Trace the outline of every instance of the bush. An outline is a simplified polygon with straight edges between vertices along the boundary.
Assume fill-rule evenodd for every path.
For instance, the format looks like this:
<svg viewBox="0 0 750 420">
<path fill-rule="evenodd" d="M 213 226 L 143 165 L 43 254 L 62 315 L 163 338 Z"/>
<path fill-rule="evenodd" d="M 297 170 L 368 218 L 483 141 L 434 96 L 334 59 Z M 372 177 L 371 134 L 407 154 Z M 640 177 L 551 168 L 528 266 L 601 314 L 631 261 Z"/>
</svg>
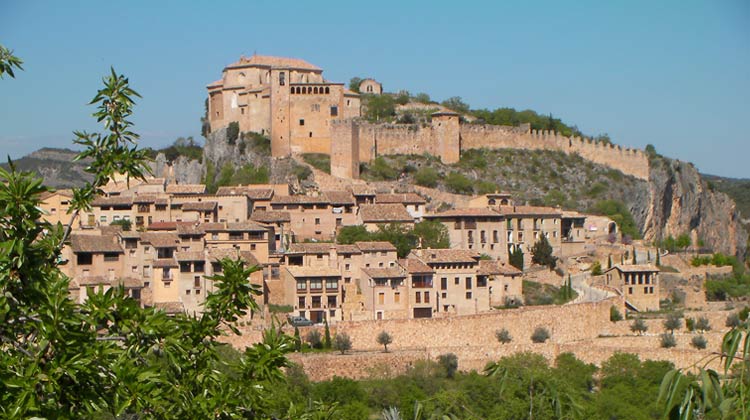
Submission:
<svg viewBox="0 0 750 420">
<path fill-rule="evenodd" d="M 512 337 L 508 330 L 504 328 L 500 330 L 497 330 L 495 333 L 496 338 L 500 343 L 505 344 L 509 343 L 512 341 Z"/>
<path fill-rule="evenodd" d="M 312 170 L 306 166 L 300 165 L 299 166 L 298 164 L 293 166 L 292 171 L 293 175 L 300 181 L 307 179 L 312 175 Z"/>
<path fill-rule="evenodd" d="M 638 318 L 631 324 L 630 329 L 632 332 L 641 335 L 646 332 L 647 332 L 648 328 L 648 327 L 643 319 Z"/>
<path fill-rule="evenodd" d="M 386 331 L 382 331 L 377 337 L 377 343 L 384 346 L 384 350 L 387 354 L 388 351 L 387 346 L 392 343 L 392 339 L 391 335 L 387 332 Z"/>
<path fill-rule="evenodd" d="M 293 306 L 289 305 L 269 304 L 269 312 L 274 313 L 289 313 L 293 312 Z"/>
<path fill-rule="evenodd" d="M 623 318 L 622 314 L 616 306 L 612 305 L 610 309 L 610 321 L 614 322 L 621 321 Z"/>
<path fill-rule="evenodd" d="M 302 153 L 302 158 L 305 162 L 309 164 L 315 168 L 328 174 L 332 173 L 331 172 L 331 167 L 330 156 L 326 154 L 318 153 Z"/>
<path fill-rule="evenodd" d="M 315 330 L 310 330 L 312 331 L 309 331 L 305 338 L 312 348 L 320 349 L 323 348 L 321 335 L 319 331 Z"/>
<path fill-rule="evenodd" d="M 706 348 L 707 346 L 707 341 L 703 335 L 698 335 L 693 337 L 691 341 L 691 345 L 695 348 L 701 350 Z"/>
<path fill-rule="evenodd" d="M 473 191 L 473 184 L 471 180 L 464 175 L 458 172 L 453 172 L 449 173 L 445 180 L 446 187 L 453 193 L 462 194 L 471 194 Z"/>
<path fill-rule="evenodd" d="M 550 337 L 550 333 L 549 332 L 546 328 L 542 327 L 537 327 L 531 336 L 531 339 L 533 343 L 543 343 L 547 341 Z"/>
<path fill-rule="evenodd" d="M 434 168 L 430 167 L 423 167 L 417 171 L 414 177 L 416 184 L 422 186 L 426 187 L 433 188 L 437 185 L 439 177 L 439 173 Z"/>
<path fill-rule="evenodd" d="M 132 224 L 130 220 L 122 219 L 118 219 L 120 220 L 115 220 L 109 224 L 111 225 L 109 226 L 121 226 L 123 231 L 130 231 L 132 227 Z"/>
<path fill-rule="evenodd" d="M 596 261 L 592 264 L 591 269 L 591 275 L 596 276 L 598 276 L 603 274 L 603 272 L 600 261 Z"/>
<path fill-rule="evenodd" d="M 457 370 L 458 366 L 458 359 L 456 355 L 452 353 L 448 353 L 439 356 L 438 360 L 438 364 L 443 368 L 447 378 L 453 378 Z"/>
<path fill-rule="evenodd" d="M 540 265 L 547 266 L 550 270 L 555 268 L 556 262 L 556 258 L 553 254 L 553 249 L 546 236 L 540 235 L 539 239 L 533 246 L 531 251 L 532 253 L 532 262 Z"/>
<path fill-rule="evenodd" d="M 710 331 L 711 330 L 710 321 L 705 317 L 699 317 L 695 323 L 695 330 L 702 332 Z"/>
<path fill-rule="evenodd" d="M 346 351 L 351 350 L 352 344 L 349 336 L 345 333 L 338 333 L 335 337 L 333 345 L 333 348 L 337 350 L 342 354 L 345 354 Z"/>
<path fill-rule="evenodd" d="M 738 327 L 741 323 L 741 321 L 737 313 L 733 313 L 729 315 L 728 316 L 725 323 L 726 327 L 734 328 Z"/>
<path fill-rule="evenodd" d="M 237 122 L 231 122 L 228 127 L 227 130 L 227 139 L 229 144 L 231 145 L 235 145 L 237 140 L 239 136 L 239 123 Z"/>
<path fill-rule="evenodd" d="M 633 238 L 640 238 L 640 233 L 631 213 L 625 204 L 619 201 L 613 200 L 604 200 L 595 204 L 591 211 L 596 214 L 599 214 L 607 216 L 615 222 L 619 227 L 624 238 L 627 235 Z"/>
<path fill-rule="evenodd" d="M 496 192 L 501 189 L 499 187 L 496 183 L 489 181 L 480 181 L 476 184 L 477 194 L 488 194 Z"/>
<path fill-rule="evenodd" d="M 693 318 L 686 318 L 685 320 L 685 324 L 686 328 L 689 332 L 693 332 L 695 329 L 695 319 Z"/>
<path fill-rule="evenodd" d="M 391 166 L 381 155 L 373 160 L 371 164 L 367 168 L 367 173 L 371 179 L 376 180 L 394 180 L 398 179 L 399 175 L 399 171 Z"/>
<path fill-rule="evenodd" d="M 679 314 L 671 314 L 663 321 L 663 325 L 665 329 L 670 331 L 670 333 L 674 333 L 674 330 L 678 330 L 682 327 L 682 322 L 681 318 Z"/>
<path fill-rule="evenodd" d="M 676 346 L 676 340 L 673 334 L 667 333 L 663 333 L 660 337 L 660 346 L 663 348 L 672 348 Z"/>
</svg>

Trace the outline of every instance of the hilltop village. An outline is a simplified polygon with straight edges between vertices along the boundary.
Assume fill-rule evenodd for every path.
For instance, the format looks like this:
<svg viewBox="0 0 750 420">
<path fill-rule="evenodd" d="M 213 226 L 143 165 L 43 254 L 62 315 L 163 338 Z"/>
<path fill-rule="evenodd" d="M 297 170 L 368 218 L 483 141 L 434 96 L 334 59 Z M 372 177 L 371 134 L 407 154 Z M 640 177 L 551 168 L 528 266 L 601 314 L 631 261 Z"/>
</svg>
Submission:
<svg viewBox="0 0 750 420">
<path fill-rule="evenodd" d="M 446 108 L 430 113 L 431 123 L 415 127 L 362 122 L 361 94 L 383 95 L 382 85 L 373 79 L 362 80 L 358 93 L 323 78 L 321 69 L 303 60 L 254 55 L 226 66 L 221 79 L 208 85 L 208 123 L 212 132 L 236 123 L 241 131 L 269 137 L 272 158 L 292 158 L 304 152 L 331 155 L 330 182 L 319 182 L 319 188 L 300 193 L 287 183 L 223 186 L 208 194 L 205 184 L 183 184 L 170 177 L 112 181 L 75 224 L 63 254 L 63 272 L 70 277 L 70 292 L 79 303 L 85 301 L 89 288 L 123 286 L 140 304 L 164 309 L 168 313 L 199 313 L 224 258 L 239 259 L 259 268 L 248 280 L 261 287 L 263 312 L 247 320 L 247 334 L 235 346 L 253 344 L 262 326 L 279 319 L 307 329 L 330 327 L 350 335 L 356 349 L 377 349 L 376 334 L 387 329 L 395 337 L 394 349 L 424 349 L 385 360 L 363 357 L 346 362 L 318 359 L 304 366 L 313 379 L 338 374 L 357 377 L 376 359 L 403 370 L 416 358 L 432 357 L 447 349 L 458 354 L 462 369 L 477 368 L 500 353 L 532 349 L 551 357 L 567 350 L 588 361 L 599 362 L 622 347 L 649 357 L 688 363 L 703 357 L 699 350 L 654 351 L 656 338 L 630 334 L 623 317 L 657 313 L 676 296 L 698 315 L 710 314 L 717 328 L 726 314 L 710 310 L 701 283 L 710 275 L 726 274 L 732 267 L 691 267 L 686 256 L 671 254 L 646 241 L 630 239 L 611 218 L 552 207 L 532 206 L 500 191 L 468 197 L 450 206 L 437 206 L 439 191 L 426 188 L 403 191 L 359 181 L 360 163 L 388 154 L 429 153 L 445 163 L 456 162 L 466 149 L 483 148 L 550 149 L 578 155 L 640 179 L 648 179 L 648 159 L 642 151 L 521 127 L 469 125 L 462 123 L 463 116 Z M 365 238 L 387 228 L 407 233 L 427 226 L 445 239 L 442 247 L 427 246 L 420 240 L 406 249 L 390 241 Z M 43 206 L 48 222 L 67 224 L 71 190 L 59 190 L 44 197 Z M 533 347 L 532 330 L 546 328 L 555 347 Z M 502 327 L 515 337 L 514 347 L 496 348 L 495 331 Z M 540 299 L 535 293 L 541 289 L 563 297 L 553 303 L 549 294 Z M 341 232 L 357 232 L 363 239 L 345 240 Z M 652 332 L 661 330 L 659 319 L 647 320 Z"/>
</svg>

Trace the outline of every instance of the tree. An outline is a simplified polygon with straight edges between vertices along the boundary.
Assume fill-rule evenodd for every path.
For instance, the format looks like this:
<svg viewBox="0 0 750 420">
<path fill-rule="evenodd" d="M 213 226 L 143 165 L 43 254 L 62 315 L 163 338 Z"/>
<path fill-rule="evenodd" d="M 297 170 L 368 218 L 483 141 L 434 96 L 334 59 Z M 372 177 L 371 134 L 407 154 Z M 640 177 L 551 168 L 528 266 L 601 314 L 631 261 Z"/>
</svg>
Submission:
<svg viewBox="0 0 750 420">
<path fill-rule="evenodd" d="M 692 243 L 690 236 L 687 234 L 682 234 L 677 237 L 676 242 L 676 246 L 684 251 L 689 247 Z"/>
<path fill-rule="evenodd" d="M 377 343 L 384 346 L 384 352 L 388 352 L 387 346 L 392 343 L 392 338 L 390 334 L 386 331 L 381 331 L 377 337 Z"/>
<path fill-rule="evenodd" d="M 347 350 L 351 350 L 352 346 L 351 341 L 349 337 L 346 333 L 337 333 L 335 337 L 333 345 L 334 349 L 340 351 L 341 354 L 345 354 Z"/>
<path fill-rule="evenodd" d="M 538 240 L 533 246 L 531 250 L 532 254 L 532 262 L 540 265 L 547 266 L 551 270 L 555 268 L 556 264 L 556 258 L 553 254 L 553 249 L 545 235 L 541 235 Z"/>
<path fill-rule="evenodd" d="M 371 240 L 371 234 L 367 230 L 364 225 L 357 225 L 353 226 L 344 226 L 340 228 L 338 234 L 335 241 L 339 244 L 353 244 L 356 242 L 368 241 Z"/>
<path fill-rule="evenodd" d="M 610 309 L 610 321 L 614 322 L 621 321 L 623 318 L 622 314 L 616 306 L 612 305 Z"/>
<path fill-rule="evenodd" d="M 546 328 L 542 327 L 537 327 L 534 331 L 531 336 L 531 339 L 533 343 L 543 343 L 547 341 L 550 337 L 550 333 L 549 332 Z"/>
<path fill-rule="evenodd" d="M 421 244 L 423 248 L 444 249 L 451 247 L 447 227 L 442 223 L 436 220 L 424 220 L 415 224 L 411 232 Z"/>
<path fill-rule="evenodd" d="M 671 334 L 673 334 L 675 330 L 681 329 L 682 323 L 681 316 L 678 314 L 671 314 L 663 321 L 663 325 L 665 329 L 670 331 Z"/>
<path fill-rule="evenodd" d="M 446 353 L 448 354 L 443 354 L 438 357 L 438 364 L 442 367 L 447 378 L 451 379 L 454 378 L 456 372 L 458 367 L 458 359 L 456 355 L 452 353 Z"/>
<path fill-rule="evenodd" d="M 516 247 L 509 250 L 509 264 L 518 269 L 523 271 L 524 265 L 524 256 L 523 252 L 520 247 Z"/>
<path fill-rule="evenodd" d="M 297 352 L 301 351 L 302 345 L 299 328 L 296 325 L 294 328 L 294 350 Z"/>
<path fill-rule="evenodd" d="M 320 332 L 316 330 L 310 330 L 306 336 L 306 340 L 312 348 L 319 349 L 323 348 L 324 346 L 322 341 Z"/>
<path fill-rule="evenodd" d="M 115 220 L 110 223 L 110 226 L 121 226 L 123 231 L 130 231 L 132 227 L 132 224 L 130 220 L 124 219 L 118 219 L 120 220 Z"/>
<path fill-rule="evenodd" d="M 330 330 L 327 318 L 324 321 L 324 340 L 323 344 L 324 348 L 330 349 L 332 345 L 331 338 Z"/>
<path fill-rule="evenodd" d="M 710 322 L 708 318 L 706 317 L 699 317 L 696 322 L 695 325 L 695 330 L 696 330 L 702 333 L 706 332 L 711 330 Z"/>
<path fill-rule="evenodd" d="M 608 257 L 608 262 L 607 269 L 611 269 L 613 266 L 612 262 L 612 258 L 611 253 Z"/>
<path fill-rule="evenodd" d="M 236 142 L 239 137 L 240 130 L 239 127 L 239 123 L 235 121 L 229 123 L 227 130 L 227 139 L 229 144 L 232 145 L 236 144 Z"/>
<path fill-rule="evenodd" d="M 592 264 L 591 269 L 591 275 L 596 276 L 602 275 L 603 273 L 600 262 L 598 261 L 596 261 Z"/>
<path fill-rule="evenodd" d="M 375 122 L 395 116 L 395 99 L 390 95 L 366 95 L 366 109 L 364 117 L 370 121 Z"/>
<path fill-rule="evenodd" d="M 161 310 L 141 307 L 121 286 L 106 291 L 90 289 L 84 304 L 77 304 L 69 298 L 68 281 L 57 265 L 63 247 L 80 212 L 88 210 L 98 190 L 117 173 L 142 180 L 148 171 L 146 154 L 135 146 L 137 137 L 129 120 L 137 93 L 130 88 L 128 79 L 112 70 L 91 103 L 98 107 L 94 115 L 105 127 L 106 133 L 75 132 L 75 143 L 83 148 L 75 160 L 90 160 L 86 170 L 94 179 L 82 187 L 74 188 L 71 203 L 71 220 L 66 227 L 44 223 L 39 205 L 41 194 L 50 191 L 30 173 L 17 172 L 13 163 L 8 170 L 0 169 L 0 273 L 0 418 L 137 418 L 147 413 L 153 418 L 242 418 L 251 410 L 262 417 L 270 416 L 265 410 L 268 389 L 278 383 L 288 362 L 284 354 L 292 349 L 290 339 L 275 328 L 265 330 L 262 343 L 248 348 L 241 356 L 236 375 L 228 375 L 218 359 L 219 336 L 230 332 L 236 334 L 238 320 L 259 309 L 254 297 L 261 294 L 260 288 L 248 282 L 248 278 L 259 267 L 246 267 L 242 260 L 221 260 L 222 272 L 212 277 L 213 291 L 206 298 L 202 313 L 197 315 L 179 314 L 168 316 Z"/>
<path fill-rule="evenodd" d="M 468 178 L 460 172 L 452 171 L 445 178 L 445 184 L 448 189 L 452 192 L 458 194 L 471 194 L 473 191 L 473 182 Z"/>
<path fill-rule="evenodd" d="M 23 70 L 22 66 L 23 60 L 13 55 L 13 51 L 8 49 L 2 45 L 0 45 L 0 79 L 2 79 L 6 73 L 8 75 L 12 78 L 15 78 L 14 67 L 19 70 Z"/>
<path fill-rule="evenodd" d="M 506 344 L 511 342 L 512 341 L 512 337 L 508 330 L 504 328 L 503 329 L 497 330 L 495 333 L 496 339 L 502 344 Z"/>
<path fill-rule="evenodd" d="M 364 80 L 359 77 L 352 77 L 349 82 L 349 88 L 351 91 L 359 93 L 360 92 L 359 87 L 361 83 Z"/>
<path fill-rule="evenodd" d="M 660 335 L 660 346 L 663 348 L 672 348 L 676 346 L 677 345 L 676 340 L 673 334 L 671 333 L 664 333 Z"/>
<path fill-rule="evenodd" d="M 695 348 L 701 350 L 706 348 L 707 346 L 707 341 L 703 335 L 698 335 L 693 337 L 691 341 L 691 345 Z"/>
<path fill-rule="evenodd" d="M 636 250 L 635 246 L 633 246 L 632 251 L 632 264 L 637 264 L 637 257 Z"/>
<path fill-rule="evenodd" d="M 428 104 L 432 102 L 429 95 L 425 93 L 419 93 L 415 95 L 413 99 L 417 102 L 425 104 Z"/>
<path fill-rule="evenodd" d="M 727 316 L 727 318 L 725 324 L 725 326 L 732 328 L 738 327 L 742 322 L 741 321 L 737 313 L 732 313 Z"/>
<path fill-rule="evenodd" d="M 661 266 L 660 255 L 660 250 L 661 249 L 657 248 L 656 253 L 656 261 L 655 263 L 657 267 L 659 267 Z"/>
<path fill-rule="evenodd" d="M 470 109 L 469 105 L 464 102 L 461 97 L 455 96 L 447 99 L 442 102 L 441 105 L 454 111 L 458 113 L 465 114 L 469 113 Z"/>
<path fill-rule="evenodd" d="M 648 327 L 643 319 L 639 318 L 638 318 L 630 325 L 630 330 L 634 333 L 641 335 L 646 332 L 648 331 Z"/>
</svg>

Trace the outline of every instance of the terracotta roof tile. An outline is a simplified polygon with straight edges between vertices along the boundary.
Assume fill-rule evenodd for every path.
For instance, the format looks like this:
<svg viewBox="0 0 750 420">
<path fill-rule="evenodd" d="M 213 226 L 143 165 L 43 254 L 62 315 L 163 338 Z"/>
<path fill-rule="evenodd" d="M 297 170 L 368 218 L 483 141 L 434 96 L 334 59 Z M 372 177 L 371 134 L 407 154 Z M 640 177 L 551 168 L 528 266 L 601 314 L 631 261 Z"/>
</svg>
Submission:
<svg viewBox="0 0 750 420">
<path fill-rule="evenodd" d="M 273 189 L 263 188 L 255 188 L 247 186 L 226 186 L 218 188 L 216 195 L 245 195 L 254 201 L 271 200 L 274 195 Z"/>
<path fill-rule="evenodd" d="M 339 244 L 340 245 L 336 245 L 337 253 L 340 254 L 361 254 L 361 250 L 355 245 Z"/>
<path fill-rule="evenodd" d="M 112 197 L 98 197 L 92 201 L 92 206 L 97 207 L 124 206 L 132 206 L 133 202 L 133 197 L 127 196 L 116 196 Z"/>
<path fill-rule="evenodd" d="M 475 263 L 478 261 L 479 255 L 472 251 L 457 249 L 418 249 L 411 252 L 427 264 L 434 263 Z"/>
<path fill-rule="evenodd" d="M 260 222 L 264 223 L 285 222 L 290 222 L 291 218 L 290 213 L 285 211 L 272 211 L 254 210 L 251 216 L 251 219 Z"/>
<path fill-rule="evenodd" d="M 155 268 L 167 268 L 176 267 L 179 265 L 178 264 L 174 258 L 164 258 L 160 259 L 157 259 L 152 262 L 152 266 Z"/>
<path fill-rule="evenodd" d="M 180 313 L 185 311 L 184 307 L 182 302 L 155 302 L 153 305 L 154 308 L 161 310 L 169 314 L 175 314 Z"/>
<path fill-rule="evenodd" d="M 396 251 L 397 249 L 392 243 L 385 241 L 364 241 L 360 242 L 356 242 L 355 244 L 360 250 L 364 252 L 381 251 Z"/>
<path fill-rule="evenodd" d="M 357 204 L 352 193 L 345 191 L 328 191 L 323 193 L 327 197 L 331 204 L 336 205 L 352 205 Z"/>
<path fill-rule="evenodd" d="M 201 235 L 201 236 L 205 234 L 205 230 L 201 224 L 189 223 L 180 223 L 178 222 L 176 226 L 177 234 L 183 236 L 188 236 L 188 235 L 192 236 Z"/>
<path fill-rule="evenodd" d="M 329 253 L 331 247 L 336 247 L 336 245 L 331 243 L 294 243 L 289 246 L 287 253 L 298 254 L 325 254 Z"/>
<path fill-rule="evenodd" d="M 396 203 L 405 204 L 425 204 L 426 200 L 417 194 L 413 193 L 391 193 L 387 194 L 376 194 L 375 199 L 375 203 L 380 204 L 392 204 Z"/>
<path fill-rule="evenodd" d="M 206 191 L 206 186 L 203 184 L 168 184 L 165 189 L 166 193 L 171 194 L 204 194 Z"/>
<path fill-rule="evenodd" d="M 501 214 L 494 210 L 486 208 L 459 208 L 457 209 L 453 209 L 437 213 L 425 215 L 425 218 L 436 218 L 459 217 L 485 217 L 500 218 L 504 217 Z"/>
<path fill-rule="evenodd" d="M 300 195 L 275 195 L 271 201 L 271 204 L 330 204 L 329 199 L 323 195 L 318 196 Z"/>
<path fill-rule="evenodd" d="M 288 68 L 308 70 L 318 71 L 322 71 L 322 69 L 302 59 L 260 55 L 254 55 L 250 57 L 241 57 L 238 61 L 231 64 L 226 68 L 232 68 L 250 66 L 256 66 L 276 68 Z"/>
<path fill-rule="evenodd" d="M 217 262 L 223 259 L 227 258 L 235 260 L 239 257 L 244 261 L 250 266 L 255 266 L 260 265 L 259 261 L 256 258 L 251 252 L 247 251 L 240 251 L 234 248 L 221 248 L 217 249 L 209 249 L 209 257 L 212 262 Z"/>
<path fill-rule="evenodd" d="M 357 184 L 353 184 L 350 188 L 354 196 L 375 196 L 376 192 L 368 185 L 367 184 L 363 185 Z"/>
<path fill-rule="evenodd" d="M 101 236 L 99 235 L 93 235 L 73 234 L 70 238 L 71 249 L 75 253 L 122 253 L 124 252 L 114 235 Z"/>
<path fill-rule="evenodd" d="M 416 258 L 407 258 L 405 259 L 399 259 L 398 262 L 409 274 L 423 274 L 434 273 L 434 271 L 431 267 L 424 263 L 420 260 Z"/>
<path fill-rule="evenodd" d="M 157 248 L 175 248 L 179 245 L 180 241 L 179 237 L 175 233 L 159 232 L 146 232 L 141 234 L 141 243 L 148 243 Z"/>
<path fill-rule="evenodd" d="M 478 274 L 483 275 L 498 275 L 515 276 L 524 274 L 520 270 L 510 265 L 494 260 L 480 260 L 479 263 Z"/>
<path fill-rule="evenodd" d="M 536 215 L 545 216 L 543 215 L 558 216 L 562 216 L 562 210 L 555 208 L 549 207 L 527 206 L 499 206 L 499 212 L 504 215 L 529 215 L 531 216 Z"/>
<path fill-rule="evenodd" d="M 606 271 L 610 271 L 616 269 L 622 272 L 658 272 L 661 270 L 656 267 L 652 265 L 648 264 L 642 265 L 624 264 L 618 264 Z"/>
<path fill-rule="evenodd" d="M 214 201 L 203 201 L 199 202 L 188 202 L 182 204 L 182 211 L 194 211 L 205 212 L 212 211 L 216 210 L 218 204 Z"/>
<path fill-rule="evenodd" d="M 361 270 L 367 275 L 372 278 L 405 278 L 407 274 L 398 267 L 388 267 L 386 268 L 362 268 Z"/>
<path fill-rule="evenodd" d="M 205 261 L 205 255 L 203 251 L 182 251 L 175 253 L 175 257 L 178 262 L 185 261 Z"/>
<path fill-rule="evenodd" d="M 233 232 L 263 232 L 268 231 L 269 228 L 266 226 L 250 220 L 247 221 L 234 223 L 226 223 L 226 231 Z"/>
<path fill-rule="evenodd" d="M 413 222 L 413 217 L 407 212 L 405 207 L 401 204 L 362 204 L 359 209 L 361 218 L 364 223 L 377 223 L 400 222 Z"/>
</svg>

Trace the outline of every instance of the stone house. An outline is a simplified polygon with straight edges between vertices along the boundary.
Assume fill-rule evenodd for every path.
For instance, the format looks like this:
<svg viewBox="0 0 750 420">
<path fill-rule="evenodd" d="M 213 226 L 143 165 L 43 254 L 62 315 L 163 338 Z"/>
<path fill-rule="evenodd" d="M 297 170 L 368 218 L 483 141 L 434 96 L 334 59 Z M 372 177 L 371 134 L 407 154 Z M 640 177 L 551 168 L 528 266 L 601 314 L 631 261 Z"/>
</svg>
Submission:
<svg viewBox="0 0 750 420">
<path fill-rule="evenodd" d="M 660 309 L 659 302 L 660 291 L 659 287 L 660 281 L 659 277 L 660 270 L 654 266 L 646 264 L 644 265 L 623 265 L 619 264 L 605 271 L 604 276 L 604 281 L 605 285 L 615 288 L 625 297 L 626 307 L 631 310 L 638 311 L 657 311 Z"/>
</svg>

